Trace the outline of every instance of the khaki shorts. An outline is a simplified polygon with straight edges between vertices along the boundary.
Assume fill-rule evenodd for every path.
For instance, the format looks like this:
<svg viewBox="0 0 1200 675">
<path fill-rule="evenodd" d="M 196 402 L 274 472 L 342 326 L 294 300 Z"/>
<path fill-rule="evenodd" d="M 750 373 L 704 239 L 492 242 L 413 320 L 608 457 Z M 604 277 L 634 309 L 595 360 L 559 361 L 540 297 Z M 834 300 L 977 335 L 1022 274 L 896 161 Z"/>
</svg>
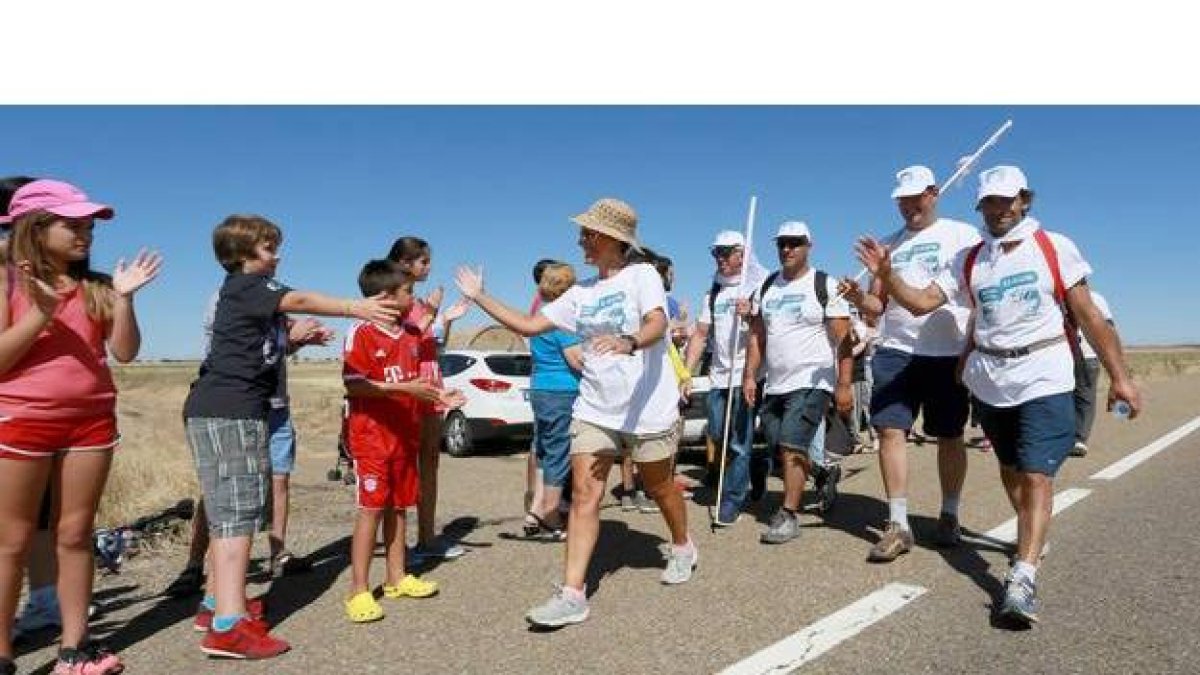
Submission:
<svg viewBox="0 0 1200 675">
<path fill-rule="evenodd" d="M 609 429 L 581 420 L 572 420 L 570 427 L 571 446 L 570 455 L 588 454 L 617 456 L 628 452 L 635 462 L 648 463 L 670 459 L 676 451 L 679 440 L 679 425 L 673 425 L 669 430 L 650 434 L 634 434 Z"/>
</svg>

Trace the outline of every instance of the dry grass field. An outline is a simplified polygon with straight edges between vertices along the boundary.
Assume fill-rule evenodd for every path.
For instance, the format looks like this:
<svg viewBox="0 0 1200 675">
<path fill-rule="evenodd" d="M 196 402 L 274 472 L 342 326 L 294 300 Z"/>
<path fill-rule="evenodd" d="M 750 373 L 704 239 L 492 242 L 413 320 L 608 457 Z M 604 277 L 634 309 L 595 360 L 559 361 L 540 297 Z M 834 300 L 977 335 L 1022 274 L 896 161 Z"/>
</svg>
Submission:
<svg viewBox="0 0 1200 675">
<path fill-rule="evenodd" d="M 173 504 L 180 499 L 197 493 L 190 455 L 184 440 L 181 414 L 182 404 L 197 367 L 195 363 L 139 364 L 114 368 L 119 389 L 119 409 L 123 446 L 119 452 L 98 519 L 100 525 L 124 522 Z M 341 386 L 339 362 L 301 362 L 290 367 L 289 385 L 292 398 L 294 421 L 306 447 L 334 447 L 340 423 Z M 1176 348 L 1132 348 L 1127 356 L 1138 380 L 1146 381 L 1200 372 L 1200 347 Z M 521 348 L 510 336 L 492 330 L 481 335 L 471 346 L 479 348 Z M 465 331 L 456 335 L 455 346 L 466 346 L 475 333 Z"/>
</svg>

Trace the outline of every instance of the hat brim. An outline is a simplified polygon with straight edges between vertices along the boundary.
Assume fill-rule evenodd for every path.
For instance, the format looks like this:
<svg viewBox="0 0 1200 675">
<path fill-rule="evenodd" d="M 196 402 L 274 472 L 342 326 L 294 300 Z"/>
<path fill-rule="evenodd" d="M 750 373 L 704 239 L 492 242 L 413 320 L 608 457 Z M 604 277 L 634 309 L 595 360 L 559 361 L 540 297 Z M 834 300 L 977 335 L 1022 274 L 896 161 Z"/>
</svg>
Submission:
<svg viewBox="0 0 1200 675">
<path fill-rule="evenodd" d="M 903 186 L 895 188 L 890 195 L 893 199 L 903 197 L 916 196 L 922 194 L 931 187 L 935 187 L 931 185 L 919 188 L 908 186 Z"/>
<path fill-rule="evenodd" d="M 66 218 L 75 218 L 92 217 L 105 220 L 110 219 L 114 216 L 115 212 L 110 206 L 89 202 L 77 202 L 43 209 L 49 213 Z"/>
<path fill-rule="evenodd" d="M 600 221 L 595 220 L 589 214 L 585 213 L 574 216 L 570 220 L 580 226 L 628 244 L 640 253 L 643 249 L 642 245 L 633 237 Z"/>
<path fill-rule="evenodd" d="M 992 187 L 985 190 L 979 190 L 977 197 L 977 201 L 982 201 L 985 197 L 996 196 L 1006 198 L 1014 198 L 1018 196 L 1023 188 L 1015 185 L 1001 188 Z"/>
</svg>

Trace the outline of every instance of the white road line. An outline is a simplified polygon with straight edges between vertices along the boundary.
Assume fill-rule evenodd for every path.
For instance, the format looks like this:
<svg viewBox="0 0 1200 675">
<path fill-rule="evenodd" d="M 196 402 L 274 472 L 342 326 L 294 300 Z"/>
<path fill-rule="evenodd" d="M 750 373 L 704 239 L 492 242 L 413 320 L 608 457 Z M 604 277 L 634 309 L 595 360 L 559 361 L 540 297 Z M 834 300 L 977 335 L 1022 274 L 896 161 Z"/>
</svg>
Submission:
<svg viewBox="0 0 1200 675">
<path fill-rule="evenodd" d="M 895 583 L 891 583 L 884 587 L 780 641 L 721 671 L 721 675 L 754 675 L 770 673 L 788 673 L 814 660 L 837 645 L 901 608 L 927 591 L 924 587 Z"/>
<path fill-rule="evenodd" d="M 1195 430 L 1200 427 L 1200 417 L 1196 417 L 1173 431 L 1168 433 L 1141 449 L 1132 453 L 1089 477 L 1095 480 L 1113 480 L 1185 437 Z"/>
<path fill-rule="evenodd" d="M 1052 514 L 1055 515 L 1091 494 L 1092 490 L 1081 488 L 1070 488 L 1056 494 L 1053 499 Z M 1000 541 L 1015 542 L 1017 535 L 1017 518 L 1014 517 L 989 531 L 985 534 L 987 538 Z"/>
</svg>

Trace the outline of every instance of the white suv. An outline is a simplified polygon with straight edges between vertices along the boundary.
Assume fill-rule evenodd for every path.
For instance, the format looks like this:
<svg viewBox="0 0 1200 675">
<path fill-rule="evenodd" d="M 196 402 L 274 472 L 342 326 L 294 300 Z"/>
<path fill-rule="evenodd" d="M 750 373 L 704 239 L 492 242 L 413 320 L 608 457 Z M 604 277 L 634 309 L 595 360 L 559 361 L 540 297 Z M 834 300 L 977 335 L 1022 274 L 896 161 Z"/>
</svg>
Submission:
<svg viewBox="0 0 1200 675">
<path fill-rule="evenodd" d="M 454 457 L 470 456 L 481 441 L 509 439 L 527 442 L 533 432 L 533 413 L 528 399 L 532 361 L 528 353 L 487 350 L 456 349 L 443 352 L 439 358 L 445 388 L 461 390 L 467 399 L 465 405 L 448 413 L 445 419 L 443 439 L 446 451 Z"/>
</svg>

